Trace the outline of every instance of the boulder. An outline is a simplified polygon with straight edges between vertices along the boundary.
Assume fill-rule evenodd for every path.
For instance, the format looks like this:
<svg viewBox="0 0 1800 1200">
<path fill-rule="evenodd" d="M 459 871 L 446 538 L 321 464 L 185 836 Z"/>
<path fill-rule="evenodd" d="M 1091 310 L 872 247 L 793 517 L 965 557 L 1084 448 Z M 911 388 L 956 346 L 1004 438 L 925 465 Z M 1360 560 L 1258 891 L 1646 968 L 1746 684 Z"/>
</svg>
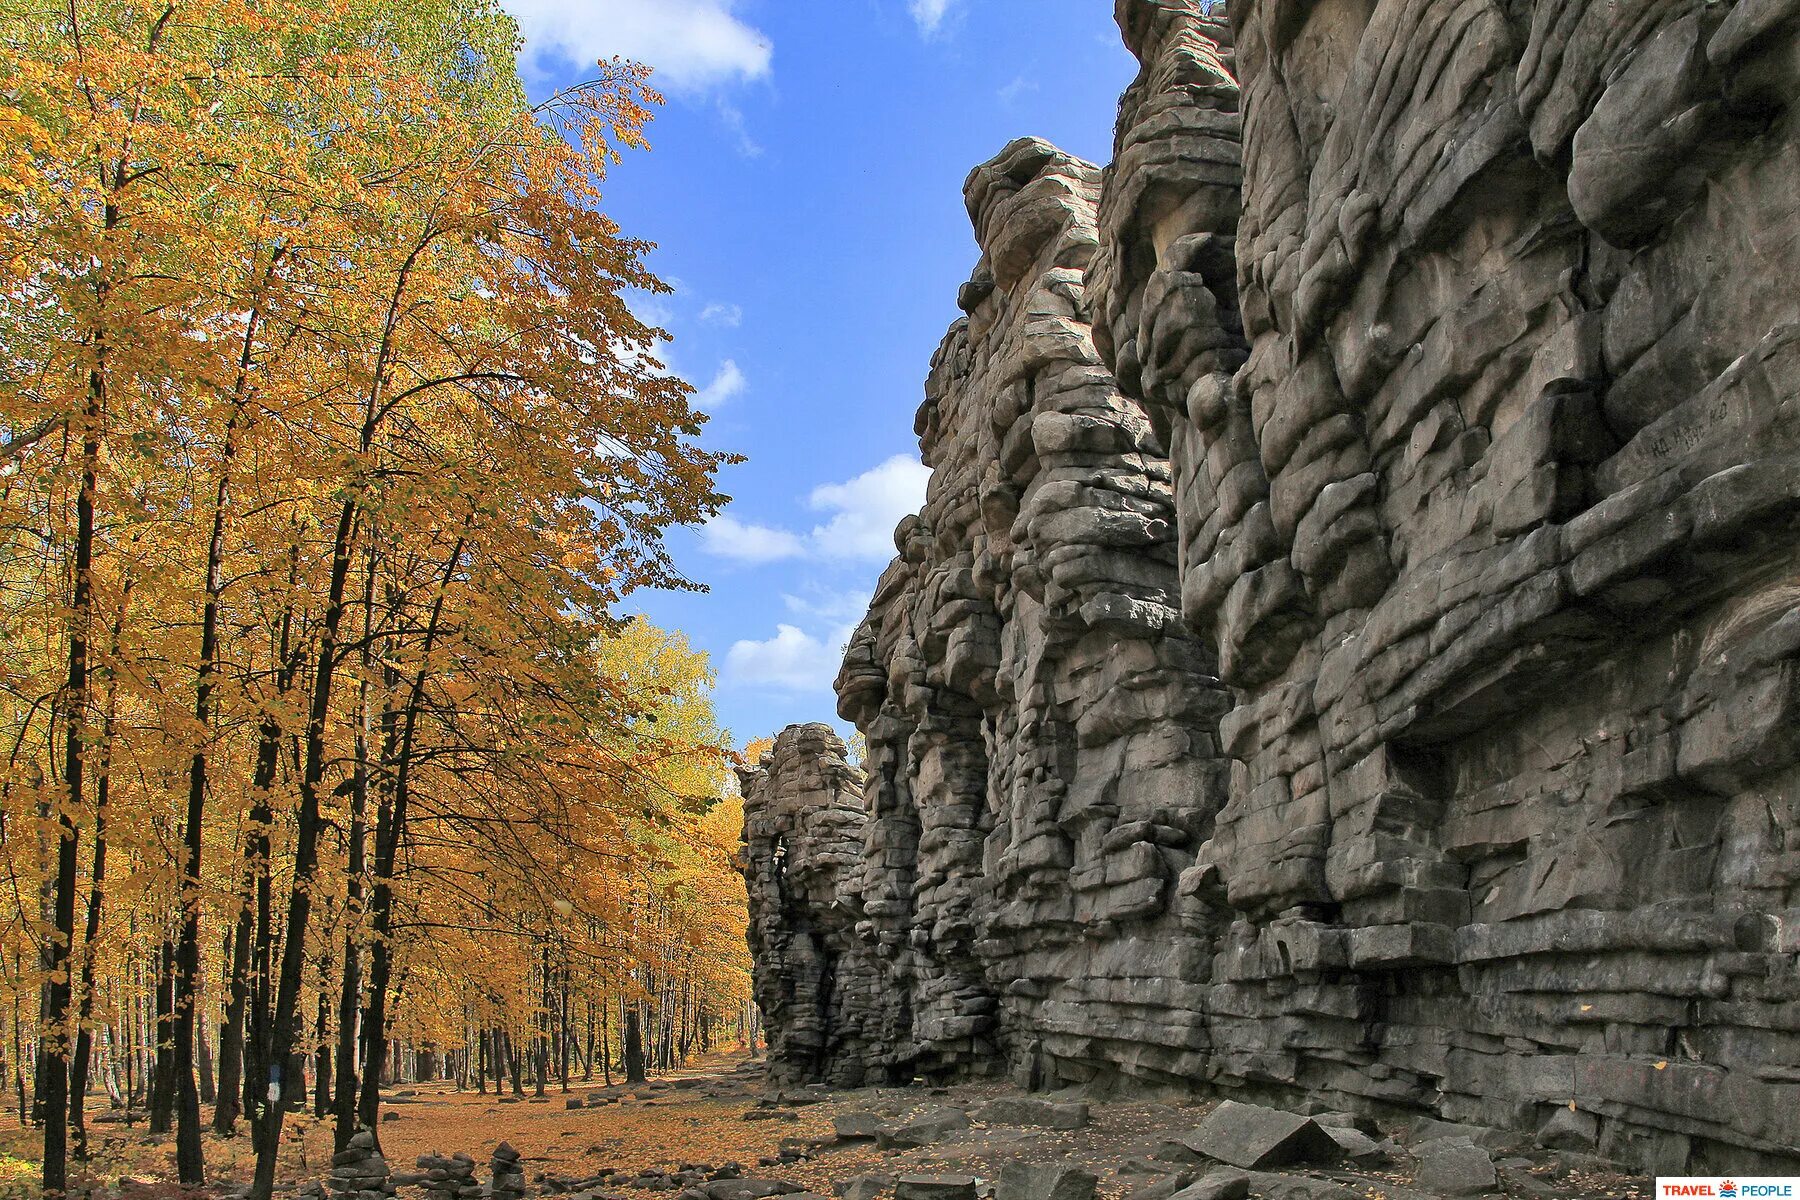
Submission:
<svg viewBox="0 0 1800 1200">
<path fill-rule="evenodd" d="M 1220 1103 L 1198 1128 L 1176 1139 L 1194 1153 L 1244 1169 L 1264 1169 L 1302 1162 L 1332 1162 L 1340 1155 L 1338 1144 L 1311 1118 L 1281 1110 L 1227 1100 Z"/>
<path fill-rule="evenodd" d="M 994 1200 L 1094 1200 L 1098 1183 L 1097 1176 L 1084 1170 L 1053 1164 L 1013 1162 L 1003 1165 L 994 1194 Z"/>
<path fill-rule="evenodd" d="M 908 1174 L 899 1177 L 896 1183 L 895 1200 L 977 1200 L 977 1182 L 973 1177 L 962 1175 L 942 1175 Z"/>
<path fill-rule="evenodd" d="M 841 1200 L 877 1200 L 891 1191 L 895 1185 L 895 1177 L 879 1174 L 867 1174 L 834 1184 L 834 1195 Z"/>
<path fill-rule="evenodd" d="M 1218 1169 L 1208 1173 L 1173 1196 L 1170 1200 L 1243 1200 L 1249 1193 L 1251 1180 L 1249 1175 L 1239 1170 Z"/>
<path fill-rule="evenodd" d="M 913 1115 L 902 1121 L 878 1126 L 876 1133 L 877 1144 L 883 1149 L 912 1149 L 940 1142 L 953 1134 L 970 1128 L 970 1121 L 967 1113 L 961 1109 L 943 1107 L 926 1110 Z"/>
<path fill-rule="evenodd" d="M 1450 1197 L 1461 1197 L 1481 1195 L 1495 1190 L 1497 1185 L 1495 1165 L 1489 1152 L 1464 1138 L 1443 1138 L 1421 1144 L 1413 1149 L 1418 1160 L 1413 1179 L 1418 1187 Z"/>
<path fill-rule="evenodd" d="M 838 1114 L 831 1119 L 836 1138 L 840 1141 L 875 1140 L 884 1124 L 884 1119 L 878 1114 L 864 1111 Z"/>
<path fill-rule="evenodd" d="M 1086 1101 L 1060 1102 L 1026 1098 L 1002 1098 L 980 1106 L 970 1114 L 974 1119 L 990 1125 L 1036 1127 L 1064 1131 L 1072 1131 L 1087 1127 L 1091 1122 L 1090 1107 Z"/>
</svg>

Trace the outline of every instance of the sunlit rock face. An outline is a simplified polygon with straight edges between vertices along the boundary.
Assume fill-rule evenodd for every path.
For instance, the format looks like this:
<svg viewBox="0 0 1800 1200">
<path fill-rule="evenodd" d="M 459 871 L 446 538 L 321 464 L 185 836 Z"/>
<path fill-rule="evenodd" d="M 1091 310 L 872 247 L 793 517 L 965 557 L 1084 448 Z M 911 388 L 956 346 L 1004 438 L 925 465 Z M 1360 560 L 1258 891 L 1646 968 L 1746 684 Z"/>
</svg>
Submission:
<svg viewBox="0 0 1800 1200">
<path fill-rule="evenodd" d="M 1800 1168 L 1800 286 L 1800 1 L 1244 0 L 1218 15 L 1181 0 L 1120 0 L 1119 25 L 1143 69 L 1122 102 L 1113 165 L 1101 173 L 1038 142 L 1018 142 L 973 174 L 966 192 L 984 255 L 932 370 L 918 427 L 934 482 L 848 654 L 839 699 L 870 742 L 862 896 L 882 978 L 911 998 L 911 1032 L 889 1059 L 949 1074 L 1012 1069 L 1027 1082 L 1144 1081 L 1535 1130 L 1571 1105 L 1601 1153 L 1666 1172 Z"/>
<path fill-rule="evenodd" d="M 1144 406 L 1124 394 L 1102 364 L 1091 333 L 1088 273 L 1095 256 L 1101 171 L 1038 140 L 1019 140 L 970 174 L 964 194 L 983 257 L 959 298 L 966 315 L 950 330 L 933 363 L 916 426 L 933 478 L 924 511 L 898 531 L 902 554 L 883 579 L 840 678 L 841 713 L 867 735 L 869 837 L 863 896 L 876 938 L 913 995 L 916 1063 L 927 1074 L 1011 1071 L 1027 1082 L 1113 1074 L 1122 1058 L 1174 1080 L 1203 1065 L 1206 940 L 1187 928 L 1174 885 L 1208 835 L 1225 790 L 1215 726 L 1229 699 L 1213 677 L 1211 658 L 1180 618 L 1172 492 L 1167 461 Z"/>
</svg>

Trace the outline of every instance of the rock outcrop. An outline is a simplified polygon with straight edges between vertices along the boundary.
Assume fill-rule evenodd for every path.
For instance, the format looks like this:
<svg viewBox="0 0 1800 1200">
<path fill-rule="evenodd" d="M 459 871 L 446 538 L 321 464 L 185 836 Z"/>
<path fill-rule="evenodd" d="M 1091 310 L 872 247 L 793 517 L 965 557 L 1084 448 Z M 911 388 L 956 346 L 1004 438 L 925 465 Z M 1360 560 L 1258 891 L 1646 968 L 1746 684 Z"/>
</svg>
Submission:
<svg viewBox="0 0 1800 1200">
<path fill-rule="evenodd" d="M 822 1082 L 852 1085 L 883 1080 L 874 1071 L 880 1048 L 896 1035 L 878 1024 L 874 959 L 856 935 L 857 907 L 854 883 L 863 852 L 862 774 L 846 760 L 846 747 L 828 725 L 803 725 L 786 729 L 760 763 L 738 773 L 744 804 L 743 862 L 749 902 L 748 942 L 755 961 L 754 996 L 764 1015 L 769 1052 L 769 1082 L 777 1088 Z"/>
<path fill-rule="evenodd" d="M 840 711 L 869 741 L 860 845 L 835 880 L 840 962 L 856 962 L 868 1001 L 810 1014 L 891 1077 L 1009 1071 L 1025 1085 L 1136 1082 L 1537 1132 L 1668 1174 L 1800 1167 L 1800 289 L 1800 0 L 1237 0 L 1227 21 L 1191 0 L 1119 0 L 1119 25 L 1143 69 L 1122 101 L 1113 163 L 1103 171 L 1028 139 L 974 171 L 964 192 L 983 255 L 931 370 L 917 428 L 932 480 L 924 511 L 907 521 L 839 680 Z"/>
</svg>

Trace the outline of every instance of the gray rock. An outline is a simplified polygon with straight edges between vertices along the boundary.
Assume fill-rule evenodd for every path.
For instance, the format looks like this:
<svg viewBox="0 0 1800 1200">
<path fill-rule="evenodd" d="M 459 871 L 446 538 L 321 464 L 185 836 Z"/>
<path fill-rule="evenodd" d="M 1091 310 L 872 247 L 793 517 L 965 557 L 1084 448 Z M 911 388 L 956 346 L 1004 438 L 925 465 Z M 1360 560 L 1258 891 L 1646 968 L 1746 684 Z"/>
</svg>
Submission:
<svg viewBox="0 0 1800 1200">
<path fill-rule="evenodd" d="M 1372 1138 L 1355 1128 L 1345 1127 L 1323 1126 L 1325 1132 L 1336 1144 L 1344 1159 L 1364 1166 L 1381 1163 L 1389 1157 L 1388 1151 Z"/>
<path fill-rule="evenodd" d="M 1488 1151 L 1460 1138 L 1444 1138 L 1425 1143 L 1415 1148 L 1418 1161 L 1414 1174 L 1415 1182 L 1420 1188 L 1454 1197 L 1480 1195 L 1496 1189 L 1497 1177 L 1493 1161 Z"/>
<path fill-rule="evenodd" d="M 836 1115 L 831 1119 L 836 1137 L 841 1141 L 874 1140 L 885 1122 L 880 1114 L 869 1112 L 850 1112 Z"/>
<path fill-rule="evenodd" d="M 1226 1169 L 1218 1169 L 1209 1172 L 1198 1180 L 1174 1195 L 1170 1200 L 1242 1200 L 1249 1195 L 1251 1179 L 1245 1172 Z"/>
<path fill-rule="evenodd" d="M 1002 1098 L 980 1106 L 970 1114 L 974 1119 L 990 1125 L 1037 1127 L 1066 1131 L 1072 1131 L 1087 1127 L 1091 1120 L 1090 1108 L 1087 1102 L 1059 1102 L 1022 1098 Z"/>
<path fill-rule="evenodd" d="M 993 1200 L 1094 1200 L 1099 1178 L 1085 1170 L 1053 1164 L 1010 1162 L 1002 1166 Z"/>
<path fill-rule="evenodd" d="M 1598 1118 L 1589 1113 L 1559 1105 L 1539 1128 L 1536 1137 L 1537 1143 L 1545 1148 L 1574 1151 L 1593 1151 L 1598 1141 L 1599 1125 Z"/>
<path fill-rule="evenodd" d="M 754 1179 L 730 1179 L 697 1184 L 693 1190 L 699 1191 L 709 1200 L 764 1200 L 768 1197 L 791 1195 L 801 1193 L 805 1190 L 796 1184 L 785 1181 Z"/>
<path fill-rule="evenodd" d="M 908 1149 L 934 1144 L 956 1133 L 970 1128 L 970 1121 L 967 1113 L 960 1109 L 941 1107 L 918 1112 L 902 1121 L 878 1126 L 876 1132 L 877 1144 L 884 1149 Z"/>
<path fill-rule="evenodd" d="M 834 1195 L 843 1200 L 877 1200 L 891 1191 L 895 1185 L 895 1177 L 879 1174 L 865 1174 L 834 1185 Z"/>
<path fill-rule="evenodd" d="M 1333 1162 L 1339 1155 L 1338 1143 L 1310 1118 L 1297 1114 L 1228 1100 L 1220 1103 L 1196 1129 L 1176 1139 L 1195 1153 L 1239 1168 L 1263 1169 L 1303 1162 Z"/>
<path fill-rule="evenodd" d="M 895 1200 L 976 1200 L 976 1180 L 971 1176 L 945 1175 L 903 1174 L 896 1181 Z"/>
</svg>

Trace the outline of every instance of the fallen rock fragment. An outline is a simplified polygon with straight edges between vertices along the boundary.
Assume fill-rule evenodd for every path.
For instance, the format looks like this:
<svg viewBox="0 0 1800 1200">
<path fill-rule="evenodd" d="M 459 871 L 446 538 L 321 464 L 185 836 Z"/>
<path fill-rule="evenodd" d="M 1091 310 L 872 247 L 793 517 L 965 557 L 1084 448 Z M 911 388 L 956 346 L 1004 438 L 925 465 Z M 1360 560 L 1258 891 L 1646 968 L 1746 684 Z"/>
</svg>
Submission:
<svg viewBox="0 0 1800 1200">
<path fill-rule="evenodd" d="M 877 1200 L 895 1186 L 895 1180 L 892 1176 L 879 1174 L 866 1174 L 834 1185 L 834 1195 L 841 1200 Z"/>
<path fill-rule="evenodd" d="M 1094 1200 L 1098 1184 L 1097 1176 L 1084 1170 L 1052 1164 L 1014 1163 L 1005 1164 L 1000 1175 L 993 1200 Z"/>
<path fill-rule="evenodd" d="M 1218 1169 L 1210 1172 L 1173 1196 L 1170 1200 L 1242 1200 L 1249 1195 L 1250 1177 L 1240 1170 Z"/>
<path fill-rule="evenodd" d="M 982 1105 L 971 1113 L 974 1119 L 990 1125 L 1033 1127 L 1070 1131 L 1086 1128 L 1091 1122 L 1090 1106 L 1084 1101 L 1058 1102 L 1025 1098 L 1002 1098 Z"/>
<path fill-rule="evenodd" d="M 871 1112 L 851 1112 L 835 1115 L 832 1120 L 835 1135 L 839 1141 L 859 1141 L 876 1139 L 883 1124 L 883 1118 L 878 1114 Z"/>
<path fill-rule="evenodd" d="M 1422 1189 L 1453 1197 L 1476 1196 L 1495 1190 L 1497 1183 L 1495 1166 L 1488 1151 L 1463 1138 L 1443 1138 L 1425 1143 L 1415 1148 L 1418 1164 L 1415 1173 L 1415 1183 Z"/>
<path fill-rule="evenodd" d="M 896 1184 L 895 1200 L 977 1200 L 977 1183 L 973 1177 L 958 1175 L 935 1175 L 910 1174 L 900 1176 Z"/>
<path fill-rule="evenodd" d="M 878 1126 L 876 1135 L 878 1146 L 883 1149 L 909 1149 L 923 1147 L 943 1140 L 950 1135 L 970 1128 L 970 1121 L 967 1113 L 960 1109 L 944 1107 L 923 1111 L 901 1122 Z"/>
<path fill-rule="evenodd" d="M 1334 1162 L 1340 1154 L 1338 1144 L 1311 1118 L 1281 1110 L 1227 1100 L 1220 1103 L 1199 1127 L 1176 1140 L 1196 1153 L 1243 1169 L 1264 1169 L 1309 1161 Z"/>
</svg>

